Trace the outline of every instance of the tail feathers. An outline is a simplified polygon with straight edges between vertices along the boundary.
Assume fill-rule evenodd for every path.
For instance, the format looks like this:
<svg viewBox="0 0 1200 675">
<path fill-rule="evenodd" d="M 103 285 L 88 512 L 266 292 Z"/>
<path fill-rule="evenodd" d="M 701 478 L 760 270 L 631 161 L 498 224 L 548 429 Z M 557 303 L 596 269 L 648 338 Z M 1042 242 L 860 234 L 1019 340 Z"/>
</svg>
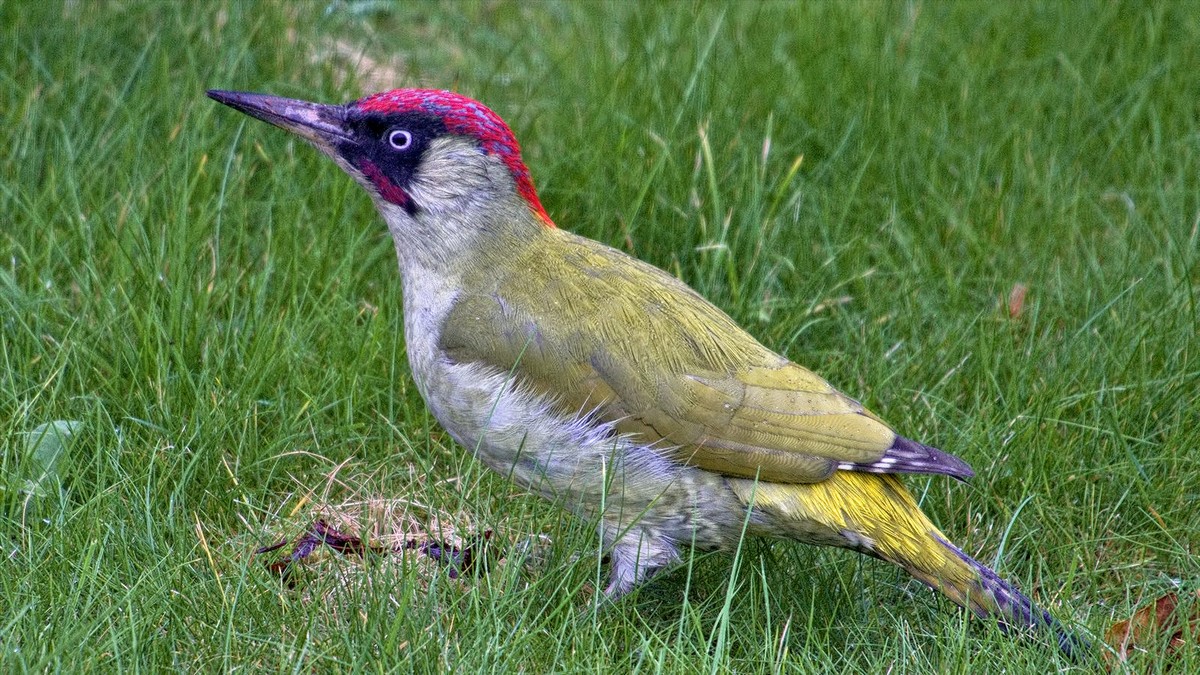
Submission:
<svg viewBox="0 0 1200 675">
<path fill-rule="evenodd" d="M 745 504 L 753 504 L 772 534 L 786 534 L 810 543 L 839 545 L 887 560 L 902 567 L 918 579 L 979 616 L 993 617 L 1012 630 L 1038 632 L 1052 637 L 1063 651 L 1075 659 L 1091 651 L 1088 643 L 1076 637 L 1009 583 L 950 543 L 924 514 L 897 476 L 856 471 L 837 471 L 827 480 L 810 484 L 786 484 L 729 479 L 729 484 Z"/>
<path fill-rule="evenodd" d="M 932 537 L 970 571 L 967 577 L 955 574 L 935 574 L 905 565 L 913 575 L 928 585 L 940 591 L 955 602 L 982 617 L 996 617 L 1005 630 L 1038 633 L 1054 637 L 1061 651 L 1071 658 L 1077 660 L 1091 649 L 1090 643 L 1072 633 L 1046 611 L 1036 606 L 1030 599 L 988 567 L 972 558 L 935 532 Z"/>
</svg>

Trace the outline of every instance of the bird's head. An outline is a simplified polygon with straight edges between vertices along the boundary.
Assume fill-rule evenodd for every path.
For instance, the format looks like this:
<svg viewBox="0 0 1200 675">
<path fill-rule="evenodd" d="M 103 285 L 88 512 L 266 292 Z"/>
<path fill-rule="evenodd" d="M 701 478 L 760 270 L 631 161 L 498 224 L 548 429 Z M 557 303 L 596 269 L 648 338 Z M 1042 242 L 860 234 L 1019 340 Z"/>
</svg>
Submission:
<svg viewBox="0 0 1200 675">
<path fill-rule="evenodd" d="M 373 95 L 342 105 L 327 105 L 260 94 L 211 90 L 207 92 L 212 99 L 297 134 L 331 157 L 370 193 L 396 236 L 437 223 L 455 222 L 459 228 L 486 227 L 489 219 L 480 216 L 501 211 L 512 217 L 523 216 L 549 228 L 554 226 L 540 202 L 516 140 L 507 124 L 496 113 L 475 100 L 447 91 L 419 89 L 398 89 Z"/>
</svg>

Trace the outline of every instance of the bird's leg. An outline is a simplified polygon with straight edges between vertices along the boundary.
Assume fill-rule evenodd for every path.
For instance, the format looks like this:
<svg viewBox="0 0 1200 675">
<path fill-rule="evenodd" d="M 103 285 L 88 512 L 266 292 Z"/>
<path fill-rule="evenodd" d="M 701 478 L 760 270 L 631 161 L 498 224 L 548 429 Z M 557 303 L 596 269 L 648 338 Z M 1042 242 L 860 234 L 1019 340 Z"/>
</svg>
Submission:
<svg viewBox="0 0 1200 675">
<path fill-rule="evenodd" d="M 610 600 L 616 600 L 630 591 L 640 583 L 679 560 L 679 554 L 675 545 L 663 536 L 655 537 L 641 528 L 635 527 L 626 529 L 612 547 L 610 557 L 610 573 L 609 582 L 603 593 Z M 612 524 L 601 523 L 602 534 L 612 533 Z"/>
</svg>

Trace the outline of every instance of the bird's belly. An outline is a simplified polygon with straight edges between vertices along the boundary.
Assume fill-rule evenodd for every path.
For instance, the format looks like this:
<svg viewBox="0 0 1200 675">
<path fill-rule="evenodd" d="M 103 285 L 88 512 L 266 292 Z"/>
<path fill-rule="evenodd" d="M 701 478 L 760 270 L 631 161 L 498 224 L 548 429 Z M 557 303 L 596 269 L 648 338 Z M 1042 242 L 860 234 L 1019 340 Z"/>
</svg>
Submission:
<svg viewBox="0 0 1200 675">
<path fill-rule="evenodd" d="M 418 387 L 433 415 L 458 443 L 471 450 L 479 460 L 516 483 L 586 518 L 599 518 L 605 530 L 634 528 L 679 542 L 694 542 L 699 548 L 722 548 L 734 546 L 745 528 L 746 508 L 724 476 L 671 462 L 653 449 L 615 432 L 612 423 L 600 421 L 590 412 L 565 412 L 548 396 L 540 395 L 514 381 L 509 373 L 484 365 L 456 363 L 441 358 L 418 379 Z"/>
</svg>

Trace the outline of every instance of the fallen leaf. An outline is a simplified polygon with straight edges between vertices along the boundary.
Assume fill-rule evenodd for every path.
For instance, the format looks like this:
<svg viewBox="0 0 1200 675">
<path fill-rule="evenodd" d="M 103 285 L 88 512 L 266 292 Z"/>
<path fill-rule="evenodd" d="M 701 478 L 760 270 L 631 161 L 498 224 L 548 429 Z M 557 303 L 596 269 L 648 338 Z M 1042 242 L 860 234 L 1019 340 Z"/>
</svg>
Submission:
<svg viewBox="0 0 1200 675">
<path fill-rule="evenodd" d="M 1187 634 L 1200 645 L 1200 589 L 1193 594 L 1197 602 L 1190 612 L 1179 612 L 1180 599 L 1177 593 L 1168 593 L 1139 608 L 1130 619 L 1116 623 L 1106 632 L 1105 641 L 1114 651 L 1105 655 L 1111 667 L 1128 660 L 1136 651 L 1148 651 L 1160 645 L 1166 639 L 1166 654 L 1172 654 L 1184 646 Z M 1186 623 L 1181 620 L 1184 613 L 1188 614 Z"/>
<path fill-rule="evenodd" d="M 1020 318 L 1023 312 L 1026 296 L 1029 288 L 1023 283 L 1018 282 L 1013 285 L 1009 293 L 1006 306 L 1009 318 L 1015 320 Z"/>
</svg>

